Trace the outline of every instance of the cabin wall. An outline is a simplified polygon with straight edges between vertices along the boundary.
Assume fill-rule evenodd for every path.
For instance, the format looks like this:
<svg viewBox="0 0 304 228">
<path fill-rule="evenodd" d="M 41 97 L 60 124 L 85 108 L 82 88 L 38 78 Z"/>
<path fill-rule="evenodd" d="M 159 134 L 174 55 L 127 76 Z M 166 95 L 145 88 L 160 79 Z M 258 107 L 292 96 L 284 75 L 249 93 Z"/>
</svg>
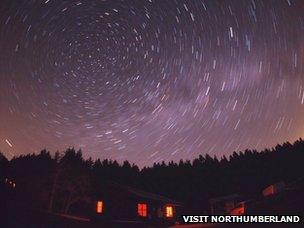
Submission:
<svg viewBox="0 0 304 228">
<path fill-rule="evenodd" d="M 165 213 L 165 207 L 166 203 L 162 202 L 158 202 L 148 201 L 147 199 L 143 199 L 130 197 L 124 197 L 120 196 L 114 199 L 99 199 L 103 201 L 103 213 L 98 215 L 95 210 L 94 217 L 96 220 L 121 221 L 140 221 L 149 223 L 153 223 L 160 224 L 158 223 L 167 224 L 172 224 L 176 221 L 178 217 L 177 215 L 178 211 L 177 207 L 173 206 L 173 213 L 174 213 L 172 218 L 166 218 Z M 138 203 L 143 203 L 147 204 L 147 216 L 143 217 L 138 215 L 138 209 L 137 207 Z M 97 199 L 94 205 L 94 210 L 96 209 Z"/>
</svg>

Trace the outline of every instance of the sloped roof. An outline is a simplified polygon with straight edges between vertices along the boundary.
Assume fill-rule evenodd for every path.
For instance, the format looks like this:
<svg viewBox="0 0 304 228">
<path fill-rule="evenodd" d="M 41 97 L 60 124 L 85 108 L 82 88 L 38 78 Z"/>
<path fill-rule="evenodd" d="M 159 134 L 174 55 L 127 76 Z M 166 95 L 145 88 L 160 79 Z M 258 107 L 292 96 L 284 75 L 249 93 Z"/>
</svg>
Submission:
<svg viewBox="0 0 304 228">
<path fill-rule="evenodd" d="M 214 203 L 222 201 L 234 199 L 239 198 L 240 198 L 242 197 L 238 194 L 230 194 L 232 195 L 222 196 L 210 199 L 209 202 L 213 204 Z"/>
<path fill-rule="evenodd" d="M 147 192 L 137 189 L 127 186 L 122 185 L 115 182 L 111 182 L 110 185 L 117 187 L 129 193 L 138 197 L 151 200 L 158 201 L 166 203 L 169 203 L 175 206 L 180 206 L 183 205 L 179 202 L 163 196 L 156 194 L 148 192 Z"/>
</svg>

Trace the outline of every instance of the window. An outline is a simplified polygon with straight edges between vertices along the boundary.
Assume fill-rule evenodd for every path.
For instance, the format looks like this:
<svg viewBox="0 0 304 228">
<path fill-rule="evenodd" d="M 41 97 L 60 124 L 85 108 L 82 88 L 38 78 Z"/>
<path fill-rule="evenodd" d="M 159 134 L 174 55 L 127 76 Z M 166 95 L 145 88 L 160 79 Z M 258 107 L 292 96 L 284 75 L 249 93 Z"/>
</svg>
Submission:
<svg viewBox="0 0 304 228">
<path fill-rule="evenodd" d="M 103 202 L 101 201 L 97 201 L 97 205 L 96 212 L 98 213 L 102 213 L 103 211 Z"/>
<path fill-rule="evenodd" d="M 147 217 L 147 204 L 143 203 L 139 203 L 137 206 L 138 211 L 138 215 L 143 217 Z"/>
<path fill-rule="evenodd" d="M 165 217 L 169 218 L 173 217 L 173 207 L 171 206 L 166 206 L 165 209 Z"/>
</svg>

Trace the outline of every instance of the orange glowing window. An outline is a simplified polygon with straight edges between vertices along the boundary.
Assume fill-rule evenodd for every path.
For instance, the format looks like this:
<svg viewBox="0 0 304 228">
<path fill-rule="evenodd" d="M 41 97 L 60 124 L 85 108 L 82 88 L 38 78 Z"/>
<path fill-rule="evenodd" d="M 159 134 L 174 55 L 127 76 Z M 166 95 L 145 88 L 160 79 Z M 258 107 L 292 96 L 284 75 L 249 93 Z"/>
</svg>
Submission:
<svg viewBox="0 0 304 228">
<path fill-rule="evenodd" d="M 141 203 L 140 202 L 137 206 L 138 210 L 138 215 L 143 217 L 147 217 L 147 204 Z"/>
<path fill-rule="evenodd" d="M 171 206 L 166 206 L 165 209 L 165 217 L 169 218 L 173 217 L 173 207 Z"/>
<path fill-rule="evenodd" d="M 96 212 L 98 213 L 102 213 L 103 211 L 103 202 L 101 201 L 97 201 L 97 205 Z"/>
</svg>

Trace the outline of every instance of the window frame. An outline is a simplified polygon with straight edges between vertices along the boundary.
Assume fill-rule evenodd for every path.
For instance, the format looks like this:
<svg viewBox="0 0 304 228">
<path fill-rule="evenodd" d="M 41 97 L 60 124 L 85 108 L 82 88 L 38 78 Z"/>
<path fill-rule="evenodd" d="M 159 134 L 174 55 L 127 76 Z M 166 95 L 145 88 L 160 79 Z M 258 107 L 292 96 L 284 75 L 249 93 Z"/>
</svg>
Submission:
<svg viewBox="0 0 304 228">
<path fill-rule="evenodd" d="M 165 205 L 165 209 L 164 212 L 165 218 L 173 218 L 174 216 L 174 209 L 173 205 Z"/>
<path fill-rule="evenodd" d="M 137 204 L 137 215 L 141 217 L 147 217 L 148 215 L 148 207 L 147 203 L 141 203 L 143 202 Z"/>
<path fill-rule="evenodd" d="M 98 214 L 102 214 L 104 210 L 103 206 L 104 208 L 104 204 L 102 200 L 98 200 L 96 204 L 96 213 Z"/>
</svg>

